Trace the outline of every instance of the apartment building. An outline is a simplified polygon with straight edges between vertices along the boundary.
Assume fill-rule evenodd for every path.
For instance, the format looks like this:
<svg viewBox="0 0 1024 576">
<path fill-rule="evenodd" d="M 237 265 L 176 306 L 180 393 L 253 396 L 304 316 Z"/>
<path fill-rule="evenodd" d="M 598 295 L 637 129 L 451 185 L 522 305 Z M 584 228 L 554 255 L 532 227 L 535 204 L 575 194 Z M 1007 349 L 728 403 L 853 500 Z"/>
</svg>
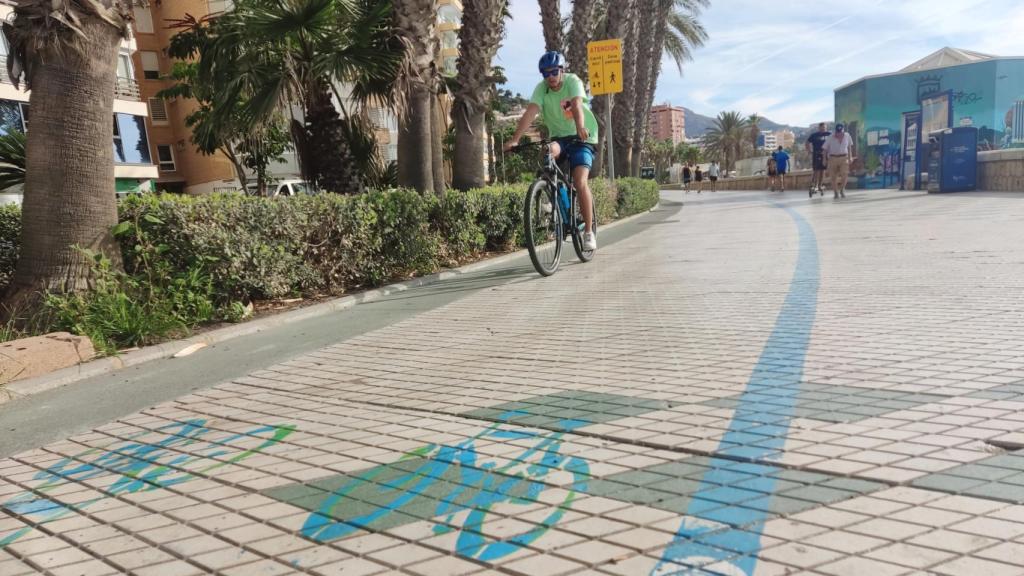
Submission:
<svg viewBox="0 0 1024 576">
<path fill-rule="evenodd" d="M 666 102 L 665 104 L 652 106 L 649 116 L 649 139 L 656 141 L 670 140 L 675 146 L 685 140 L 685 111 L 683 107 L 672 105 Z"/>
<path fill-rule="evenodd" d="M 141 100 L 132 57 L 136 50 L 136 42 L 133 38 L 122 42 L 117 69 L 117 79 L 113 115 L 116 191 L 120 193 L 147 191 L 153 189 L 153 182 L 158 176 L 158 170 L 150 147 L 149 134 L 146 123 L 147 107 Z M 7 58 L 9 51 L 5 38 L 0 34 L 0 133 L 6 133 L 12 130 L 27 131 L 30 117 L 29 92 L 14 87 L 7 73 Z M 14 10 L 15 0 L 0 0 L 0 19 L 7 19 Z M 9 192 L 6 201 L 20 202 L 20 192 Z"/>
<path fill-rule="evenodd" d="M 156 96 L 160 91 L 171 86 L 171 82 L 163 79 L 171 70 L 174 61 L 167 57 L 165 51 L 177 30 L 169 27 L 170 23 L 190 15 L 198 18 L 232 9 L 232 0 L 175 0 L 149 3 L 135 8 L 134 34 L 138 49 L 132 62 L 140 70 L 139 93 L 143 103 L 149 110 L 146 126 L 149 132 L 152 157 L 159 171 L 156 181 L 156 189 L 177 193 L 200 194 L 236 189 L 238 185 L 234 167 L 222 154 L 204 155 L 191 142 L 191 130 L 185 125 L 185 118 L 197 109 L 195 101 L 188 99 L 165 100 Z"/>
<path fill-rule="evenodd" d="M 185 118 L 196 109 L 196 102 L 182 99 L 162 100 L 155 95 L 171 85 L 164 78 L 170 71 L 173 61 L 164 53 L 176 30 L 168 28 L 168 23 L 184 18 L 186 14 L 199 18 L 233 9 L 233 0 L 176 0 L 149 3 L 148 7 L 136 8 L 135 36 L 138 48 L 134 63 L 140 71 L 139 90 L 142 100 L 150 110 L 147 126 L 152 144 L 152 156 L 159 166 L 159 176 L 156 183 L 158 189 L 193 194 L 201 194 L 237 188 L 238 184 L 233 165 L 221 155 L 202 155 L 191 142 L 191 132 L 185 124 Z M 463 5 L 461 0 L 439 0 L 438 27 L 441 43 L 439 65 L 445 74 L 455 75 L 458 55 L 458 33 L 462 21 Z M 394 114 L 384 108 L 370 107 L 366 114 L 374 126 L 380 153 L 385 162 L 397 161 L 398 121 Z M 272 165 L 273 174 L 279 178 L 299 177 L 299 169 L 292 152 L 285 155 L 286 163 Z M 353 103 L 349 101 L 349 86 L 339 86 L 338 93 L 342 98 L 345 110 L 354 110 Z"/>
</svg>

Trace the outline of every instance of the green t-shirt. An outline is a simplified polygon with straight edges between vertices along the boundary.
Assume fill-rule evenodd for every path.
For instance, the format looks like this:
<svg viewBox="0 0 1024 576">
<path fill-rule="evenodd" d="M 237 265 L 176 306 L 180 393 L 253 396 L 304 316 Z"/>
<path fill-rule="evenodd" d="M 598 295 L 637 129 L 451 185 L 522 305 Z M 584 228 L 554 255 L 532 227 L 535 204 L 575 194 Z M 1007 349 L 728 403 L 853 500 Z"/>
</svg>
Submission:
<svg viewBox="0 0 1024 576">
<path fill-rule="evenodd" d="M 547 127 L 552 138 L 572 137 L 577 135 L 577 131 L 570 107 L 571 100 L 577 97 L 582 97 L 584 120 L 584 124 L 589 134 L 588 142 L 594 144 L 598 143 L 598 123 L 589 105 L 590 101 L 586 93 L 584 85 L 580 78 L 574 74 L 566 73 L 560 91 L 552 91 L 545 81 L 541 81 L 535 89 L 530 102 L 539 106 L 544 123 Z"/>
</svg>

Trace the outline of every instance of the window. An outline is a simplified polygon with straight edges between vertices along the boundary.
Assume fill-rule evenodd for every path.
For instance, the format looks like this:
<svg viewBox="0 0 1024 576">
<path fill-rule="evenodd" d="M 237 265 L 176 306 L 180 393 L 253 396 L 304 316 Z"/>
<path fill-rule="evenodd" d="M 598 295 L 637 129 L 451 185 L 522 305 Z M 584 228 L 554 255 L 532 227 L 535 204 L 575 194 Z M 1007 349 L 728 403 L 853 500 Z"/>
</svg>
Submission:
<svg viewBox="0 0 1024 576">
<path fill-rule="evenodd" d="M 121 113 L 116 113 L 113 118 L 115 163 L 128 164 L 151 164 L 151 158 L 146 130 L 144 117 Z"/>
<path fill-rule="evenodd" d="M 157 145 L 158 159 L 159 170 L 162 172 L 174 172 L 176 169 L 172 147 L 169 145 Z"/>
<path fill-rule="evenodd" d="M 7 100 L 0 100 L 0 135 L 5 135 L 13 131 L 17 131 L 24 132 L 24 122 L 21 107 L 18 102 Z"/>
<path fill-rule="evenodd" d="M 162 98 L 149 98 L 149 103 L 150 119 L 154 125 L 168 125 L 168 116 L 165 103 Z"/>
<path fill-rule="evenodd" d="M 445 5 L 440 8 L 438 18 L 440 23 L 454 24 L 458 26 L 461 26 L 462 13 L 455 7 L 451 5 Z"/>
<path fill-rule="evenodd" d="M 208 0 L 208 10 L 211 15 L 229 11 L 234 8 L 233 0 Z"/>
<path fill-rule="evenodd" d="M 150 34 L 154 33 L 152 14 L 149 7 L 136 7 L 133 9 L 134 15 L 135 29 L 137 33 L 143 33 Z"/>
<path fill-rule="evenodd" d="M 443 32 L 441 37 L 442 41 L 442 45 L 444 49 L 457 49 L 459 45 L 457 32 L 448 30 Z"/>
<path fill-rule="evenodd" d="M 119 78 L 128 79 L 134 79 L 134 71 L 130 55 L 124 52 L 121 52 L 118 57 L 117 70 L 117 74 Z"/>
<path fill-rule="evenodd" d="M 160 78 L 159 59 L 157 52 L 149 51 L 141 51 L 140 56 L 145 79 L 152 80 L 156 80 Z"/>
</svg>

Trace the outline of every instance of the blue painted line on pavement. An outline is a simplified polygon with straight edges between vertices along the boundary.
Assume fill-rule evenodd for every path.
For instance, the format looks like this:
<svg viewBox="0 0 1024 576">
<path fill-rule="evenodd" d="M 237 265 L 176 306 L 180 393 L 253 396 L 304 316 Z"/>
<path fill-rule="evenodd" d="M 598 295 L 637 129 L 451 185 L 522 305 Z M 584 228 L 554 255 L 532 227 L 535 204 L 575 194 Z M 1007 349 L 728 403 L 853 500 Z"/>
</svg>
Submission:
<svg viewBox="0 0 1024 576">
<path fill-rule="evenodd" d="M 799 254 L 789 290 L 774 327 L 735 410 L 732 421 L 716 452 L 734 458 L 766 460 L 782 451 L 803 373 L 803 367 L 815 317 L 820 278 L 818 248 L 813 228 L 800 214 L 788 207 L 776 204 L 794 220 L 799 233 Z M 702 566 L 715 565 L 712 572 L 731 576 L 752 575 L 756 564 L 764 522 L 773 514 L 767 510 L 743 507 L 742 503 L 758 496 L 774 493 L 776 480 L 773 476 L 759 475 L 744 481 L 742 489 L 723 485 L 724 466 L 735 469 L 736 461 L 732 459 L 714 458 L 687 510 L 687 516 L 651 574 L 659 576 L 709 573 Z M 708 506 L 708 500 L 728 503 L 726 507 Z"/>
</svg>

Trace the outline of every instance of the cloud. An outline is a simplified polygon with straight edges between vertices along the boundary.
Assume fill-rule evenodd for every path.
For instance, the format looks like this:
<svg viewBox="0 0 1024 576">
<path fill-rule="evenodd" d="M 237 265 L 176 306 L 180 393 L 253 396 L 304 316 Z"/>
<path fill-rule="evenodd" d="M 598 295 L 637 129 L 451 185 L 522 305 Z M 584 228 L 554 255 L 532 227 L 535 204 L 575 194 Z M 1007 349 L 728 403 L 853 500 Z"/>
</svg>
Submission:
<svg viewBox="0 0 1024 576">
<path fill-rule="evenodd" d="M 847 0 L 783 1 L 768 5 L 762 0 L 716 0 L 701 18 L 711 37 L 706 46 L 695 51 L 695 61 L 685 64 L 682 76 L 671 61 L 664 59 L 655 101 L 669 101 L 712 116 L 722 110 L 735 108 L 744 114 L 758 113 L 773 120 L 803 126 L 832 116 L 833 89 L 864 76 L 893 72 L 947 45 L 1005 56 L 1024 56 L 1024 11 L 1020 10 L 1021 0 L 960 0 L 956 3 L 931 0 L 869 0 L 854 4 Z M 509 0 L 513 19 L 498 63 L 506 67 L 512 90 L 528 93 L 538 81 L 535 62 L 544 46 L 536 0 Z M 563 1 L 563 11 L 568 14 L 569 6 Z"/>
</svg>

